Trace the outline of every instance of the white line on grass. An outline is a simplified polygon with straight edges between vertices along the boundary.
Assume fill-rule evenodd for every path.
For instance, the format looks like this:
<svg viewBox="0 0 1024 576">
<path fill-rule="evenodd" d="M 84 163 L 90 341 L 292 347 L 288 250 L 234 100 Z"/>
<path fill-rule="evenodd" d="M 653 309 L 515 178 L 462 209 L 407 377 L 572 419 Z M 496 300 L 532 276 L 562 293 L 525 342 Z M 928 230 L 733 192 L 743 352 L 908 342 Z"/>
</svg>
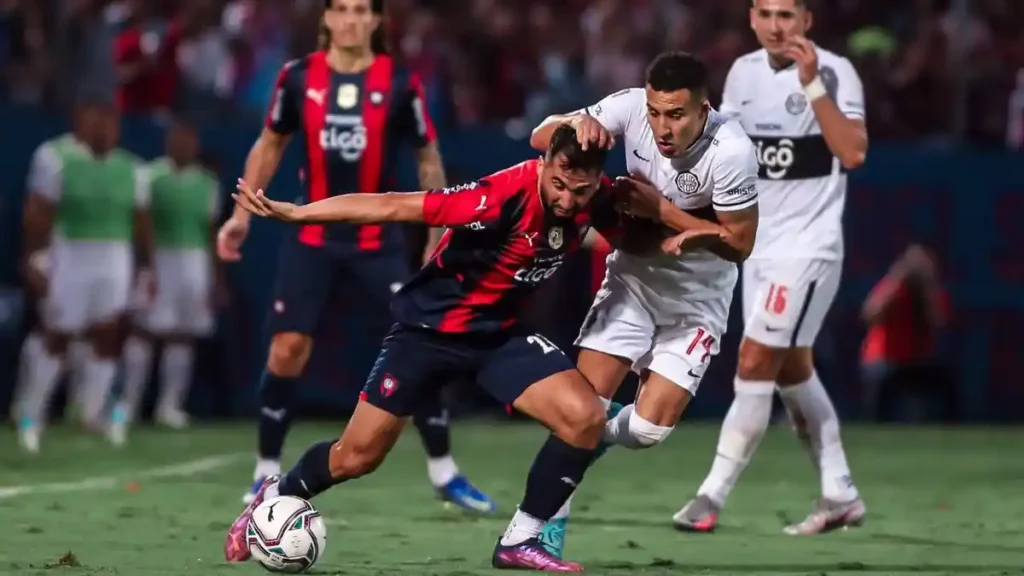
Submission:
<svg viewBox="0 0 1024 576">
<path fill-rule="evenodd" d="M 0 501 L 26 495 L 47 494 L 108 490 L 120 487 L 133 480 L 144 479 L 175 478 L 186 478 L 225 467 L 249 455 L 234 453 L 206 457 L 164 466 L 124 472 L 117 475 L 90 477 L 74 481 L 8 486 L 0 486 Z"/>
</svg>

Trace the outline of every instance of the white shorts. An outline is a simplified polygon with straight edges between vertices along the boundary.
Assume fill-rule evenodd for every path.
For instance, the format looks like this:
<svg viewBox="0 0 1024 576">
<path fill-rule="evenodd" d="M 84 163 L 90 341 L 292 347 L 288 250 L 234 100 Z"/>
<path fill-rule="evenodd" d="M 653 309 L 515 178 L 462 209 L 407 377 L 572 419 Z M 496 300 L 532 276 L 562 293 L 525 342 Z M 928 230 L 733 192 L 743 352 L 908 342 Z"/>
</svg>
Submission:
<svg viewBox="0 0 1024 576">
<path fill-rule="evenodd" d="M 49 329 L 62 334 L 77 335 L 96 325 L 117 321 L 127 310 L 131 294 L 133 261 L 130 246 L 117 243 L 73 243 L 63 242 L 54 246 L 51 279 L 43 310 L 43 320 Z"/>
<path fill-rule="evenodd" d="M 814 259 L 750 259 L 744 263 L 742 273 L 743 295 L 743 305 L 745 324 L 744 336 L 763 345 L 775 348 L 812 347 L 837 292 L 841 279 L 842 261 Z"/>
<path fill-rule="evenodd" d="M 213 264 L 206 250 L 183 250 L 179 251 L 161 251 L 156 254 L 154 266 L 154 280 L 156 284 L 156 294 L 152 302 L 146 302 L 145 287 L 137 287 L 141 293 L 137 295 L 136 323 L 142 328 L 156 335 L 178 335 L 196 337 L 207 337 L 214 329 L 214 316 L 211 304 L 213 283 Z"/>
<path fill-rule="evenodd" d="M 614 276 L 606 276 L 575 342 L 576 346 L 628 359 L 637 373 L 648 369 L 670 380 L 695 395 L 702 377 L 711 359 L 718 353 L 722 321 L 706 321 L 706 316 L 695 309 L 693 313 L 655 316 L 639 297 Z"/>
</svg>

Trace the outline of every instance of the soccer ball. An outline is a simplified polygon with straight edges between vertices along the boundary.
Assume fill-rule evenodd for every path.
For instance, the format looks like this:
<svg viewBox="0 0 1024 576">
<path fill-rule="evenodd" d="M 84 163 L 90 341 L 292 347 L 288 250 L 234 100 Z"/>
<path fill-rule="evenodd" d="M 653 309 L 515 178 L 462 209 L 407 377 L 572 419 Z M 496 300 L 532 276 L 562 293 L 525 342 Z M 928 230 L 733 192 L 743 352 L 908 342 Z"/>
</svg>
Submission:
<svg viewBox="0 0 1024 576">
<path fill-rule="evenodd" d="M 294 573 L 304 572 L 313 566 L 323 551 L 326 543 L 326 528 L 318 511 L 306 499 L 290 496 L 279 496 L 265 500 L 255 509 L 247 528 L 247 543 L 254 559 L 271 572 Z"/>
</svg>

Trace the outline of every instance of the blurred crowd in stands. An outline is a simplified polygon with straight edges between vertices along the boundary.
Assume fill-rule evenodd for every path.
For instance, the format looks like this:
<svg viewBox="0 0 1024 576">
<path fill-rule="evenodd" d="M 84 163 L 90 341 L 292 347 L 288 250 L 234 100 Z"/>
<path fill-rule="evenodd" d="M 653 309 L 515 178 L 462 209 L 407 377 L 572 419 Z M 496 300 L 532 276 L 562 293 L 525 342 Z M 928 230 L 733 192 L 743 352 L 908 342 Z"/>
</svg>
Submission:
<svg viewBox="0 0 1024 576">
<path fill-rule="evenodd" d="M 549 113 L 579 107 L 622 87 L 640 84 L 647 59 L 663 49 L 681 49 L 701 55 L 712 67 L 719 87 L 733 59 L 757 47 L 746 22 L 749 0 L 387 0 L 392 48 L 422 75 L 428 87 L 431 108 L 442 125 L 463 126 L 495 121 L 532 123 Z M 0 0 L 0 72 L 4 88 L 0 96 L 16 103 L 61 106 L 80 94 L 118 100 L 126 112 L 146 113 L 180 105 L 194 111 L 241 116 L 261 114 L 280 66 L 291 58 L 315 49 L 322 0 Z M 1024 141 L 1024 2 L 1015 0 L 830 0 L 815 5 L 816 24 L 811 36 L 819 45 L 850 57 L 864 79 L 873 139 L 965 139 L 984 144 Z"/>
</svg>

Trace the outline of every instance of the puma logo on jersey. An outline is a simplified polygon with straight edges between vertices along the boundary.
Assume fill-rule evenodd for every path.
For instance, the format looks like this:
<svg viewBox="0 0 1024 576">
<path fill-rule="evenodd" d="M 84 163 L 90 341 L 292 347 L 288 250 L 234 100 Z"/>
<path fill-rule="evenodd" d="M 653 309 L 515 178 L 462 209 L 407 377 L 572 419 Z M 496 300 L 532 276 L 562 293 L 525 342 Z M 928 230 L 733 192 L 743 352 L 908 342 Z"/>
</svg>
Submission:
<svg viewBox="0 0 1024 576">
<path fill-rule="evenodd" d="M 317 103 L 317 105 L 323 105 L 326 92 L 326 90 L 307 89 L 306 94 L 307 97 Z"/>
</svg>

